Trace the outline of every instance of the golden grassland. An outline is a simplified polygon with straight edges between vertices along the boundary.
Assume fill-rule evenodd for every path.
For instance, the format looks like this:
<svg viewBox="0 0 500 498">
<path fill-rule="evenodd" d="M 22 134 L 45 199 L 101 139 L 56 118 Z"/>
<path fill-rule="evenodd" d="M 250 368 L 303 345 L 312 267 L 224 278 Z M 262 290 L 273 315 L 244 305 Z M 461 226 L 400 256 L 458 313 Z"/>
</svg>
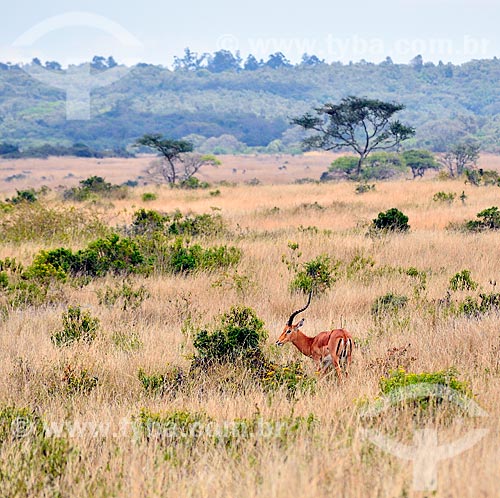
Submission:
<svg viewBox="0 0 500 498">
<path fill-rule="evenodd" d="M 75 185 L 81 180 L 93 175 L 104 176 L 107 181 L 118 184 L 144 176 L 144 171 L 155 157 L 151 155 L 140 155 L 135 158 L 109 158 L 97 159 L 93 158 L 53 157 L 46 159 L 0 159 L 0 193 L 14 193 L 16 188 L 20 189 L 40 185 L 46 185 L 52 189 L 60 185 Z M 345 154 L 315 151 L 299 155 L 276 154 L 262 155 L 228 155 L 218 156 L 222 164 L 216 168 L 210 166 L 200 170 L 198 177 L 203 181 L 213 182 L 226 181 L 237 183 L 244 183 L 256 179 L 267 184 L 287 184 L 303 178 L 318 180 L 334 159 Z M 479 158 L 478 167 L 500 171 L 500 156 L 486 153 Z M 19 179 L 5 180 L 17 175 L 24 175 Z"/>
<path fill-rule="evenodd" d="M 445 229 L 449 223 L 473 219 L 478 211 L 500 203 L 499 187 L 473 187 L 460 181 L 402 180 L 378 184 L 375 191 L 356 196 L 352 183 L 218 187 L 221 195 L 213 196 L 206 190 L 190 191 L 154 188 L 158 200 L 145 203 L 140 197 L 152 188 L 132 189 L 127 199 L 98 203 L 94 208 L 112 225 L 130 224 L 134 211 L 142 207 L 165 212 L 220 213 L 229 225 L 229 234 L 218 240 L 201 240 L 202 245 L 226 244 L 239 246 L 244 256 L 236 269 L 182 277 L 162 274 L 132 277 L 133 285 L 145 285 L 150 295 L 136 311 L 99 305 L 97 290 L 122 284 L 120 277 L 99 278 L 82 288 L 66 284 L 59 304 L 12 311 L 0 320 L 0 395 L 3 405 L 35 408 L 48 423 L 110 423 L 110 432 L 94 435 L 90 429 L 66 436 L 75 451 L 61 475 L 37 488 L 40 479 L 35 469 L 18 471 L 33 496 L 316 497 L 498 496 L 500 477 L 500 324 L 498 314 L 477 318 L 432 312 L 432 304 L 445 296 L 452 275 L 467 268 L 481 289 L 456 294 L 455 299 L 492 290 L 489 280 L 500 282 L 500 235 L 496 232 L 471 234 Z M 314 299 L 305 316 L 304 332 L 309 335 L 344 324 L 357 340 L 349 379 L 340 383 L 331 376 L 317 381 L 316 390 L 290 397 L 283 391 L 267 394 L 244 369 L 238 369 L 239 379 L 232 378 L 230 364 L 218 372 L 224 383 L 201 375 L 193 388 L 173 395 L 153 396 L 144 391 L 136 375 L 139 369 L 158 373 L 169 364 L 189 368 L 193 335 L 185 326 L 188 318 L 196 327 L 209 324 L 234 304 L 253 307 L 269 332 L 267 351 L 275 361 L 301 360 L 308 375 L 315 376 L 312 362 L 288 344 L 279 350 L 273 345 L 290 313 L 305 303 L 304 297 L 288 290 L 293 276 L 281 259 L 290 256 L 289 242 L 298 243 L 303 262 L 325 253 L 337 261 L 349 262 L 357 255 L 374 258 L 374 269 L 415 267 L 428 273 L 427 286 L 420 299 L 413 297 L 414 281 L 398 272 L 382 271 L 369 278 L 340 278 L 326 293 Z M 439 463 L 437 491 L 419 492 L 412 487 L 412 463 L 388 454 L 363 437 L 360 400 L 374 400 L 379 394 L 379 378 L 387 372 L 380 365 L 393 347 L 409 349 L 404 361 L 412 372 L 430 372 L 455 367 L 461 380 L 468 382 L 478 404 L 489 414 L 489 418 L 428 421 L 440 426 L 440 443 L 452 441 L 474 427 L 487 428 L 489 434 L 471 449 Z M 161 413 L 176 410 L 204 413 L 220 424 L 257 414 L 265 420 L 314 415 L 317 421 L 312 430 L 302 429 L 283 438 L 255 434 L 235 445 L 202 442 L 179 445 L 174 452 L 157 442 L 134 439 L 130 421 L 144 408 Z M 61 313 L 70 305 L 79 304 L 101 320 L 99 336 L 93 343 L 56 348 L 49 337 L 61 327 Z M 368 225 L 378 212 L 397 206 L 409 217 L 411 233 L 377 238 L 366 237 Z M 370 310 L 374 300 L 390 291 L 410 297 L 404 320 L 375 323 Z M 68 395 L 57 388 L 67 366 L 85 369 L 99 381 L 89 394 Z M 13 442 L 0 445 L 4 482 L 1 496 L 15 495 L 16 485 L 7 470 L 24 468 Z M 0 259 L 14 257 L 28 265 L 38 250 L 58 246 L 46 242 L 0 243 Z M 380 429 L 411 444 L 413 421 L 411 413 L 403 412 L 380 419 Z M 140 347 L 127 352 L 116 345 L 115 334 L 137 337 Z M 432 198 L 437 191 L 454 192 L 458 195 L 452 204 L 435 203 Z M 58 206 L 62 203 L 52 192 L 44 202 Z M 463 190 L 467 196 L 464 204 L 457 197 Z M 245 278 L 243 287 L 236 285 L 237 276 Z M 119 176 L 105 175 L 107 180 L 118 181 Z M 89 169 L 80 175 L 103 173 Z M 299 171 L 297 177 L 315 175 Z"/>
</svg>

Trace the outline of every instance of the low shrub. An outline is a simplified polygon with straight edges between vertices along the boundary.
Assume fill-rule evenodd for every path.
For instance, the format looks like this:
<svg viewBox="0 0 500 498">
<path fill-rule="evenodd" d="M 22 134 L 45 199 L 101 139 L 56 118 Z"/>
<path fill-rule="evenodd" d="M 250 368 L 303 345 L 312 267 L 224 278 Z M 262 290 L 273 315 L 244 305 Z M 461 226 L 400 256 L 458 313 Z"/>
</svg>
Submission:
<svg viewBox="0 0 500 498">
<path fill-rule="evenodd" d="M 393 396 L 396 404 L 402 406 L 409 406 L 418 409 L 426 410 L 431 407 L 435 407 L 443 403 L 443 401 L 450 401 L 446 393 L 439 390 L 439 386 L 444 386 L 452 390 L 457 394 L 465 397 L 472 394 L 467 383 L 459 380 L 457 370 L 451 367 L 450 369 L 436 372 L 408 373 L 404 369 L 399 369 L 390 373 L 388 377 L 381 377 L 379 384 L 381 394 L 387 396 Z M 432 395 L 424 391 L 419 396 L 419 391 L 413 392 L 412 387 L 418 388 L 422 385 L 427 385 L 438 388 L 432 391 Z"/>
<path fill-rule="evenodd" d="M 203 413 L 197 412 L 177 411 L 173 411 L 162 414 L 152 412 L 146 409 L 142 409 L 138 416 L 133 417 L 134 433 L 141 438 L 147 441 L 154 441 L 175 446 L 182 442 L 186 443 L 190 445 L 195 444 L 197 437 L 203 434 L 203 427 L 213 419 Z"/>
<path fill-rule="evenodd" d="M 149 202 L 157 200 L 157 196 L 155 193 L 147 192 L 142 194 L 142 201 L 145 202 Z"/>
<path fill-rule="evenodd" d="M 136 331 L 129 332 L 125 332 L 117 331 L 112 336 L 112 340 L 115 346 L 120 350 L 127 353 L 131 353 L 139 350 L 143 347 L 143 343 L 140 338 Z"/>
<path fill-rule="evenodd" d="M 205 236 L 221 236 L 226 230 L 226 225 L 221 215 L 217 214 L 205 214 L 190 216 L 183 216 L 179 213 L 176 213 L 172 222 L 168 228 L 168 233 L 174 235 Z"/>
<path fill-rule="evenodd" d="M 101 197 L 119 199 L 124 199 L 127 195 L 126 187 L 115 185 L 105 181 L 104 177 L 96 176 L 93 176 L 81 181 L 79 186 L 68 189 L 63 192 L 63 198 L 66 200 L 78 201 L 79 202 L 97 199 Z"/>
<path fill-rule="evenodd" d="M 500 293 L 491 293 L 489 294 L 481 293 L 478 299 L 468 295 L 464 300 L 455 305 L 451 304 L 451 309 L 457 315 L 463 315 L 470 318 L 479 318 L 486 314 L 500 311 Z"/>
<path fill-rule="evenodd" d="M 307 375 L 301 362 L 296 361 L 281 365 L 271 363 L 261 381 L 263 386 L 266 391 L 275 391 L 281 389 L 285 389 L 289 397 L 293 397 L 297 393 L 310 393 L 314 392 L 316 385 L 316 379 Z"/>
<path fill-rule="evenodd" d="M 484 210 L 480 212 L 476 215 L 478 219 L 474 220 L 467 221 L 464 226 L 467 231 L 477 232 L 489 230 L 500 230 L 500 211 L 498 207 L 494 206 Z"/>
<path fill-rule="evenodd" d="M 174 244 L 167 247 L 164 251 L 165 270 L 174 273 L 188 273 L 196 271 L 208 271 L 220 268 L 226 268 L 237 265 L 241 258 L 241 252 L 238 248 L 226 245 L 208 248 L 204 248 L 198 244 L 190 245 L 181 236 L 175 240 Z"/>
<path fill-rule="evenodd" d="M 158 395 L 171 394 L 177 392 L 182 386 L 185 380 L 185 376 L 183 370 L 179 367 L 167 367 L 163 372 L 159 373 L 146 374 L 142 367 L 138 372 L 138 378 L 144 389 L 148 394 Z"/>
<path fill-rule="evenodd" d="M 82 311 L 79 305 L 73 307 L 69 307 L 67 311 L 62 314 L 63 329 L 53 334 L 51 337 L 53 344 L 59 347 L 66 346 L 79 341 L 90 343 L 96 338 L 100 323 L 98 319 L 94 317 L 87 311 Z"/>
<path fill-rule="evenodd" d="M 456 197 L 456 194 L 451 192 L 446 193 L 446 192 L 441 191 L 434 194 L 433 199 L 434 202 L 445 203 L 452 204 Z"/>
<path fill-rule="evenodd" d="M 64 370 L 62 381 L 62 391 L 68 396 L 83 395 L 87 395 L 98 385 L 98 378 L 92 375 L 85 369 L 74 369 L 71 365 L 67 365 Z"/>
<path fill-rule="evenodd" d="M 383 296 L 377 298 L 372 305 L 371 310 L 372 316 L 376 319 L 380 319 L 386 316 L 390 316 L 398 313 L 401 309 L 405 308 L 408 302 L 408 297 L 403 295 L 399 295 L 391 293 L 388 293 Z"/>
<path fill-rule="evenodd" d="M 466 182 L 468 182 L 476 186 L 485 186 L 489 185 L 500 186 L 500 175 L 497 171 L 491 170 L 485 170 L 481 168 L 477 169 L 472 169 L 474 170 L 466 169 L 464 172 L 466 178 Z"/>
<path fill-rule="evenodd" d="M 141 209 L 134 213 L 134 217 L 131 228 L 131 232 L 135 235 L 151 234 L 160 233 L 166 235 L 200 236 L 209 237 L 219 236 L 226 232 L 227 228 L 222 216 L 218 214 L 184 215 L 178 211 L 172 214 L 163 214 L 153 210 Z"/>
<path fill-rule="evenodd" d="M 140 209 L 134 213 L 134 217 L 131 228 L 131 232 L 135 235 L 153 234 L 157 232 L 163 232 L 165 225 L 169 220 L 169 217 L 154 210 L 150 210 Z"/>
<path fill-rule="evenodd" d="M 232 361 L 237 358 L 248 359 L 252 360 L 257 355 L 261 354 L 261 349 L 267 337 L 263 321 L 259 319 L 254 310 L 246 307 L 232 307 L 229 311 L 220 316 L 219 322 L 214 331 L 210 332 L 205 329 L 197 331 L 193 344 L 196 350 L 195 362 L 207 363 Z"/>
<path fill-rule="evenodd" d="M 302 264 L 302 269 L 298 270 L 290 286 L 292 291 L 300 291 L 307 294 L 312 291 L 316 293 L 320 293 L 331 287 L 338 277 L 337 272 L 339 263 L 334 263 L 328 255 L 324 254 Z"/>
<path fill-rule="evenodd" d="M 377 218 L 372 221 L 371 229 L 375 231 L 382 232 L 405 232 L 409 231 L 410 227 L 408 224 L 408 217 L 403 213 L 396 208 L 392 208 L 384 212 L 380 212 L 377 217 Z"/>
<path fill-rule="evenodd" d="M 17 194 L 16 196 L 10 199 L 6 199 L 6 203 L 7 202 L 11 204 L 30 203 L 34 203 L 38 200 L 37 196 L 37 192 L 33 189 L 28 189 L 26 190 L 16 190 Z"/>
<path fill-rule="evenodd" d="M 478 286 L 477 282 L 474 281 L 470 275 L 470 270 L 465 269 L 460 272 L 456 273 L 450 280 L 449 287 L 450 290 L 455 291 L 471 290 L 475 290 Z"/>
<path fill-rule="evenodd" d="M 109 273 L 121 274 L 140 273 L 149 273 L 151 265 L 142 254 L 136 242 L 129 238 L 120 238 L 117 234 L 113 234 L 108 237 L 91 242 L 86 249 L 80 250 L 75 253 L 68 249 L 62 248 L 49 251 L 41 251 L 35 258 L 33 267 L 31 271 L 37 272 L 46 267 L 55 269 L 49 271 L 61 272 L 74 276 L 101 277 Z"/>
<path fill-rule="evenodd" d="M 100 289 L 96 291 L 98 299 L 100 305 L 104 305 L 110 307 L 114 306 L 118 304 L 123 311 L 130 310 L 135 310 L 139 308 L 145 299 L 147 299 L 150 295 L 146 288 L 142 285 L 136 288 L 135 288 L 131 282 L 125 281 L 120 285 L 122 286 L 112 287 L 107 285 L 104 291 Z"/>
</svg>

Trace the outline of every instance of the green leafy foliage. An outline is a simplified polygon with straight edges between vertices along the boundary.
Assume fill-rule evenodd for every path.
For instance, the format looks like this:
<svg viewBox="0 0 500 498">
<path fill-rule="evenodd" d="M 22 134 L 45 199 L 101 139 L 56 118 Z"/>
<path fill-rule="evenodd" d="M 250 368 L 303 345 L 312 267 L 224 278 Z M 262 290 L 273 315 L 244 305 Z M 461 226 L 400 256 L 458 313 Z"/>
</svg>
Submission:
<svg viewBox="0 0 500 498">
<path fill-rule="evenodd" d="M 12 204 L 29 203 L 33 203 L 38 200 L 37 195 L 34 189 L 29 189 L 25 190 L 16 190 L 17 194 L 15 197 L 6 200 L 7 202 Z"/>
<path fill-rule="evenodd" d="M 143 192 L 142 198 L 141 196 L 143 202 L 149 202 L 157 200 L 157 194 L 149 192 L 145 192 L 144 194 Z"/>
<path fill-rule="evenodd" d="M 490 230 L 500 230 L 500 212 L 497 206 L 493 206 L 482 211 L 477 214 L 477 220 L 470 220 L 465 223 L 465 230 L 475 232 Z"/>
<path fill-rule="evenodd" d="M 117 349 L 127 353 L 131 353 L 139 350 L 143 347 L 143 343 L 136 331 L 129 332 L 117 331 L 112 336 L 112 340 Z"/>
<path fill-rule="evenodd" d="M 142 273 L 149 273 L 150 265 L 140 250 L 138 244 L 130 238 L 122 238 L 115 233 L 107 237 L 91 242 L 86 249 L 80 250 L 74 253 L 69 249 L 61 248 L 49 251 L 41 251 L 35 258 L 32 271 L 39 271 L 38 268 L 52 268 L 56 275 L 68 274 L 74 276 L 101 277 L 109 273 L 121 274 Z"/>
<path fill-rule="evenodd" d="M 304 370 L 303 364 L 299 360 L 282 365 L 271 363 L 261 381 L 264 389 L 271 392 L 276 390 L 285 389 L 288 396 L 293 397 L 297 392 L 304 393 L 309 393 L 314 392 L 316 385 L 316 379 L 308 375 Z"/>
<path fill-rule="evenodd" d="M 445 386 L 451 389 L 456 393 L 465 397 L 471 394 L 467 383 L 459 380 L 457 369 L 450 368 L 450 369 L 436 372 L 408 373 L 402 369 L 392 371 L 388 377 L 381 377 L 379 384 L 381 394 L 390 396 L 407 389 L 410 393 L 412 386 L 426 384 L 432 386 Z M 403 395 L 396 398 L 401 405 L 406 406 L 410 405 L 415 408 L 425 410 L 440 404 L 444 401 L 445 394 L 439 395 L 439 389 L 432 396 L 425 394 L 418 396 L 411 396 L 405 397 L 403 391 Z"/>
<path fill-rule="evenodd" d="M 68 396 L 87 395 L 98 385 L 98 378 L 90 374 L 87 369 L 75 368 L 70 365 L 65 365 L 61 383 L 62 392 Z"/>
<path fill-rule="evenodd" d="M 399 295 L 391 293 L 386 294 L 377 298 L 372 305 L 371 310 L 372 315 L 374 318 L 379 320 L 384 317 L 393 315 L 398 313 L 401 309 L 405 308 L 408 302 L 408 297 L 403 295 Z"/>
<path fill-rule="evenodd" d="M 189 245 L 183 237 L 178 237 L 173 244 L 167 247 L 164 254 L 165 262 L 165 270 L 174 273 L 181 273 L 185 274 L 197 271 L 208 271 L 220 268 L 226 268 L 237 265 L 241 258 L 241 252 L 238 248 L 224 245 L 208 248 L 204 248 L 198 244 Z"/>
<path fill-rule="evenodd" d="M 114 287 L 107 285 L 104 291 L 100 289 L 96 291 L 100 306 L 101 305 L 112 307 L 117 305 L 124 311 L 131 310 L 135 310 L 139 308 L 145 299 L 147 299 L 150 295 L 145 286 L 135 287 L 132 282 L 127 281 L 123 281 L 121 285 Z"/>
<path fill-rule="evenodd" d="M 450 279 L 449 288 L 454 291 L 471 290 L 475 290 L 478 285 L 472 278 L 469 270 L 465 269 L 457 273 Z"/>
<path fill-rule="evenodd" d="M 264 323 L 257 316 L 254 310 L 244 307 L 233 307 L 219 318 L 219 323 L 211 333 L 205 329 L 198 331 L 193 343 L 197 353 L 196 357 L 203 363 L 232 361 L 236 358 L 248 359 L 253 357 L 260 352 L 268 333 L 264 330 Z"/>
<path fill-rule="evenodd" d="M 184 442 L 190 445 L 196 441 L 196 436 L 200 434 L 200 430 L 212 419 L 203 413 L 198 412 L 178 411 L 173 411 L 162 414 L 152 412 L 143 408 L 139 414 L 133 418 L 135 433 L 147 441 L 157 441 L 174 445 Z"/>
<path fill-rule="evenodd" d="M 99 319 L 92 316 L 89 311 L 84 311 L 78 306 L 70 306 L 67 311 L 62 314 L 63 329 L 53 334 L 51 337 L 53 344 L 59 347 L 71 345 L 72 343 L 81 341 L 86 343 L 90 343 L 96 338 L 100 325 Z"/>
<path fill-rule="evenodd" d="M 452 204 L 456 197 L 456 193 L 450 192 L 446 193 L 446 192 L 441 191 L 434 194 L 433 199 L 434 202 Z"/>
<path fill-rule="evenodd" d="M 464 173 L 467 181 L 473 185 L 478 186 L 487 186 L 489 185 L 500 186 L 500 175 L 497 171 L 493 170 L 485 170 L 480 168 L 478 169 L 465 169 Z"/>
<path fill-rule="evenodd" d="M 396 208 L 392 208 L 384 212 L 380 212 L 377 217 L 377 218 L 372 221 L 372 229 L 379 232 L 406 232 L 411 228 L 408 224 L 408 217 L 403 213 Z"/>
<path fill-rule="evenodd" d="M 183 215 L 179 210 L 171 214 L 162 214 L 154 210 L 148 210 L 140 209 L 134 213 L 134 217 L 131 229 L 132 233 L 137 235 L 150 234 L 178 235 L 201 236 L 209 237 L 222 235 L 227 229 L 224 220 L 220 214 Z"/>
<path fill-rule="evenodd" d="M 457 315 L 463 315 L 470 318 L 479 318 L 489 313 L 498 313 L 500 310 L 500 293 L 481 293 L 478 298 L 468 296 L 462 301 L 455 305 L 452 304 L 451 309 Z"/>
<path fill-rule="evenodd" d="M 80 201 L 84 201 L 96 199 L 100 197 L 108 198 L 121 199 L 125 198 L 127 194 L 126 188 L 118 185 L 113 185 L 100 176 L 93 176 L 81 181 L 79 187 L 73 187 L 64 191 L 63 196 L 64 200 Z"/>
<path fill-rule="evenodd" d="M 334 263 L 328 255 L 323 254 L 309 261 L 302 264 L 302 269 L 298 270 L 290 286 L 293 291 L 300 291 L 307 294 L 312 291 L 316 293 L 320 293 L 331 287 L 337 278 L 338 263 Z"/>
<path fill-rule="evenodd" d="M 138 372 L 138 378 L 144 389 L 148 394 L 158 395 L 171 394 L 177 392 L 183 384 L 185 380 L 185 375 L 183 371 L 180 367 L 172 366 L 174 367 L 169 367 L 160 373 L 159 372 L 148 374 L 141 368 Z"/>
</svg>

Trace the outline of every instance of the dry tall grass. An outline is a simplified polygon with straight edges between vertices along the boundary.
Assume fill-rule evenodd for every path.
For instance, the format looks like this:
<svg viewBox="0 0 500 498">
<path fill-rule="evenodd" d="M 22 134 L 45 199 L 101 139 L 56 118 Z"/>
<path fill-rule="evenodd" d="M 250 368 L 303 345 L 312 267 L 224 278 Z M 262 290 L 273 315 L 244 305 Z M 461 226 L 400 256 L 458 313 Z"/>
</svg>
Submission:
<svg viewBox="0 0 500 498">
<path fill-rule="evenodd" d="M 237 275 L 249 277 L 243 289 L 235 285 L 234 270 L 184 277 L 161 275 L 133 278 L 134 285 L 145 285 L 151 296 L 135 311 L 99 305 L 96 290 L 120 284 L 119 278 L 107 277 L 82 288 L 65 286 L 61 305 L 14 311 L 0 319 L 0 396 L 3 406 L 34 407 L 49 424 L 103 424 L 97 436 L 89 429 L 66 435 L 75 451 L 62 475 L 36 489 L 39 469 L 23 470 L 15 441 L 0 443 L 3 470 L 1 496 L 15 495 L 15 478 L 7 472 L 19 472 L 34 496 L 61 496 L 284 497 L 290 496 L 397 497 L 423 495 L 412 488 L 412 464 L 384 452 L 363 437 L 360 400 L 372 400 L 379 394 L 378 381 L 384 370 L 377 363 L 391 348 L 408 346 L 409 369 L 418 372 L 442 370 L 454 366 L 471 387 L 477 402 L 490 416 L 477 421 L 461 418 L 440 426 L 440 441 L 452 441 L 474 427 L 489 428 L 488 435 L 468 451 L 439 463 L 437 497 L 497 497 L 500 480 L 500 338 L 498 314 L 479 319 L 435 314 L 413 298 L 413 280 L 396 272 L 381 272 L 372 278 L 340 279 L 328 292 L 314 300 L 305 314 L 304 332 L 310 335 L 344 324 L 357 340 L 350 377 L 341 384 L 330 378 L 318 381 L 316 391 L 289 399 L 283 391 L 270 397 L 248 375 L 241 389 L 221 389 L 209 379 L 200 377 L 196 389 L 158 398 L 147 394 L 138 381 L 137 370 L 160 371 L 169 363 L 188 368 L 193 336 L 182 330 L 187 317 L 199 325 L 207 324 L 235 303 L 251 306 L 264 321 L 269 334 L 269 354 L 279 361 L 299 359 L 313 376 L 313 363 L 290 346 L 277 350 L 272 346 L 290 313 L 305 301 L 288 290 L 292 276 L 281 258 L 290 253 L 288 242 L 298 242 L 303 262 L 323 253 L 348 263 L 356 254 L 374 258 L 376 268 L 414 267 L 428 272 L 426 301 L 444 298 L 451 275 L 466 268 L 485 291 L 491 291 L 489 280 L 500 282 L 500 237 L 498 233 L 467 234 L 445 230 L 449 223 L 474 218 L 478 211 L 499 203 L 499 188 L 474 188 L 458 182 L 402 181 L 377 184 L 377 191 L 355 196 L 352 184 L 219 187 L 222 195 L 214 197 L 205 191 L 158 190 L 158 201 L 142 203 L 142 190 L 134 191 L 129 199 L 116 201 L 108 213 L 116 223 L 128 223 L 137 207 L 167 211 L 220 212 L 230 226 L 231 234 L 222 242 L 239 246 L 244 254 Z M 201 441 L 180 447 L 174 456 L 158 443 L 136 440 L 130 422 L 144 407 L 156 413 L 177 410 L 203 412 L 220 424 L 259 413 L 263 420 L 314 415 L 318 421 L 312 430 L 303 429 L 284 438 L 254 435 L 232 446 Z M 61 328 L 61 314 L 69 304 L 80 304 L 101 320 L 102 332 L 93 344 L 56 348 L 50 341 L 51 334 Z M 379 212 L 396 206 L 410 217 L 411 233 L 374 239 L 365 236 L 368 224 Z M 374 299 L 390 291 L 411 297 L 405 321 L 377 326 L 369 312 Z M 84 368 L 99 379 L 91 394 L 69 395 L 59 388 L 65 367 Z M 381 430 L 411 442 L 412 415 L 404 412 L 381 421 Z M 27 263 L 44 244 L 0 244 L 0 259 L 13 256 Z M 467 203 L 435 204 L 433 194 L 441 190 L 459 193 L 465 188 Z M 115 339 L 120 333 L 140 340 L 137 350 L 123 351 Z"/>
</svg>

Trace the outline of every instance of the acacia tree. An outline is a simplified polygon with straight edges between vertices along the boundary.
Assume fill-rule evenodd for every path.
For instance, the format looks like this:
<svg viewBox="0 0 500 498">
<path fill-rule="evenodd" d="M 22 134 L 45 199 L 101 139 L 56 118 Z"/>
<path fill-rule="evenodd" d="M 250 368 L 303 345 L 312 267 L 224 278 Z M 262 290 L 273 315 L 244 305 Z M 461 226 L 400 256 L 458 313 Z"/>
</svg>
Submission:
<svg viewBox="0 0 500 498">
<path fill-rule="evenodd" d="M 402 155 L 406 165 L 411 169 L 414 179 L 417 177 L 423 177 L 424 173 L 428 170 L 438 170 L 440 166 L 435 159 L 432 153 L 426 150 L 410 149 L 412 150 L 405 151 Z"/>
<path fill-rule="evenodd" d="M 147 171 L 150 178 L 163 180 L 172 186 L 178 183 L 187 181 L 197 173 L 201 167 L 208 165 L 215 166 L 221 164 L 213 155 L 202 155 L 193 153 L 193 145 L 190 141 L 182 140 L 167 139 L 158 134 L 147 134 L 137 140 L 135 145 L 148 147 L 158 152 L 160 156 L 160 160 L 153 163 Z"/>
<path fill-rule="evenodd" d="M 480 145 L 473 143 L 465 142 L 453 145 L 447 153 L 442 157 L 441 161 L 448 169 L 451 177 L 460 176 L 468 166 L 475 167 L 479 158 Z"/>
<path fill-rule="evenodd" d="M 404 125 L 398 120 L 391 120 L 392 116 L 405 108 L 402 104 L 383 102 L 379 100 L 350 96 L 341 100 L 339 104 L 327 103 L 320 107 L 315 109 L 315 114 L 310 112 L 292 120 L 292 124 L 298 125 L 313 133 L 302 142 L 306 149 L 317 148 L 326 150 L 352 149 L 359 157 L 356 172 L 358 176 L 361 172 L 364 161 L 369 154 L 376 150 L 390 150 L 415 134 L 415 130 L 411 127 Z"/>
</svg>

